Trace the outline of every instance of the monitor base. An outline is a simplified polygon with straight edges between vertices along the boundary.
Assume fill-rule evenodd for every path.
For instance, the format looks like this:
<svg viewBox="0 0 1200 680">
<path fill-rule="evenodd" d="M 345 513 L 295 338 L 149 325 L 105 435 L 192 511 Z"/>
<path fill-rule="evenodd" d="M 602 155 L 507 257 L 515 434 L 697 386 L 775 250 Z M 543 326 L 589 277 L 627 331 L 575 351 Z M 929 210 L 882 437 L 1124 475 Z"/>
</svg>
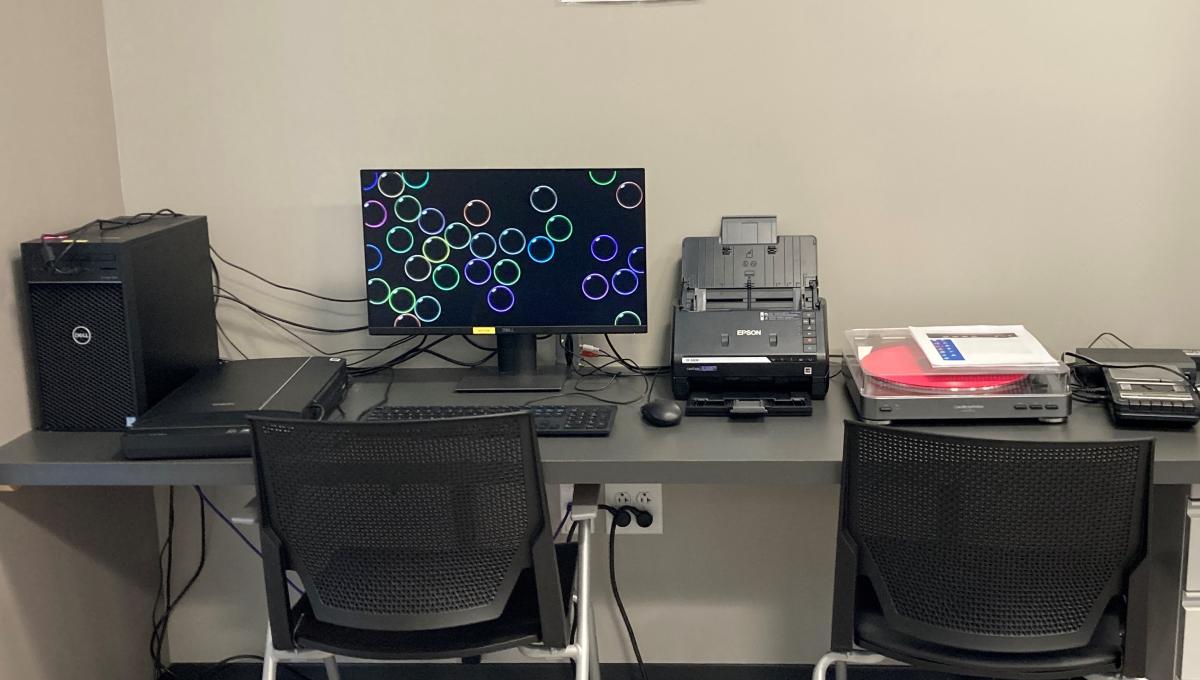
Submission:
<svg viewBox="0 0 1200 680">
<path fill-rule="evenodd" d="M 567 366 L 557 365 L 552 367 L 538 368 L 535 372 L 501 373 L 496 368 L 487 368 L 475 369 L 455 386 L 455 392 L 557 392 L 562 390 L 567 378 Z"/>
</svg>

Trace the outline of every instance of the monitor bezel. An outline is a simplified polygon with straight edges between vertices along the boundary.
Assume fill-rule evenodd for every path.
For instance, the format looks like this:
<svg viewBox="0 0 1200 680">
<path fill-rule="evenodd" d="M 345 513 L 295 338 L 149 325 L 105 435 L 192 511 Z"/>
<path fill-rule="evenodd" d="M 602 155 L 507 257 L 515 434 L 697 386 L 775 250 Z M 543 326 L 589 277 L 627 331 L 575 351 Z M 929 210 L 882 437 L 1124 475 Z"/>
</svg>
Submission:
<svg viewBox="0 0 1200 680">
<path fill-rule="evenodd" d="M 434 335 L 478 335 L 482 336 L 508 334 L 642 334 L 649 333 L 648 324 L 635 325 L 598 325 L 576 326 L 559 325 L 545 326 L 449 326 L 415 327 L 371 326 L 368 315 L 367 335 L 380 336 Z M 588 167 L 530 167 L 520 168 L 506 167 L 500 168 L 480 167 L 460 168 L 414 168 L 409 170 L 392 168 L 363 168 L 359 170 L 359 179 L 364 172 L 397 172 L 510 171 L 589 171 Z M 646 167 L 622 167 L 618 168 L 601 168 L 605 170 L 624 171 L 639 171 L 643 173 L 643 206 L 645 202 L 646 181 L 645 177 Z M 646 317 L 650 316 L 649 276 L 646 277 Z M 359 180 L 360 198 L 363 187 Z M 363 232 L 364 245 L 367 235 Z M 644 247 L 649 252 L 648 243 Z"/>
<path fill-rule="evenodd" d="M 476 327 L 460 326 L 416 327 L 390 327 L 368 326 L 368 335 L 383 336 L 428 335 L 476 335 L 481 336 L 519 334 L 642 334 L 648 333 L 648 326 L 644 324 L 639 326 L 627 325 L 601 326 L 516 326 L 498 327 L 480 326 Z"/>
</svg>

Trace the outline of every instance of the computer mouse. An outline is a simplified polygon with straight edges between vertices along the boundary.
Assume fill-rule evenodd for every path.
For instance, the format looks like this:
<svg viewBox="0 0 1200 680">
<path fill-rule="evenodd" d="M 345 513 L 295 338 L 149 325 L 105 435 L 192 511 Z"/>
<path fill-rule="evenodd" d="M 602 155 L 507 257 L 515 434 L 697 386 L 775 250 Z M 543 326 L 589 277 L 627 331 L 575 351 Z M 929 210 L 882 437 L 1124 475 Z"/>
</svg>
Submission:
<svg viewBox="0 0 1200 680">
<path fill-rule="evenodd" d="M 682 411 L 675 401 L 664 399 L 654 399 L 641 406 L 641 414 L 644 421 L 651 425 L 658 427 L 669 427 L 678 425 L 682 418 Z"/>
</svg>

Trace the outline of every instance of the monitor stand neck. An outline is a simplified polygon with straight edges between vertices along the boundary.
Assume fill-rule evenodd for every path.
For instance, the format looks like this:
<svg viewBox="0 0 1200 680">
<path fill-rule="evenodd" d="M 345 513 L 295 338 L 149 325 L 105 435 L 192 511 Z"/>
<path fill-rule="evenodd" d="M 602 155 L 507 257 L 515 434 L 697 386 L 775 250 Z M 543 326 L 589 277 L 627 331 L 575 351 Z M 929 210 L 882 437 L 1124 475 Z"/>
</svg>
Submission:
<svg viewBox="0 0 1200 680">
<path fill-rule="evenodd" d="M 496 336 L 497 342 L 497 368 L 475 368 L 455 386 L 457 392 L 546 392 L 561 391 L 566 379 L 566 366 L 539 367 L 537 359 L 537 340 L 535 334 L 500 334 Z"/>
</svg>

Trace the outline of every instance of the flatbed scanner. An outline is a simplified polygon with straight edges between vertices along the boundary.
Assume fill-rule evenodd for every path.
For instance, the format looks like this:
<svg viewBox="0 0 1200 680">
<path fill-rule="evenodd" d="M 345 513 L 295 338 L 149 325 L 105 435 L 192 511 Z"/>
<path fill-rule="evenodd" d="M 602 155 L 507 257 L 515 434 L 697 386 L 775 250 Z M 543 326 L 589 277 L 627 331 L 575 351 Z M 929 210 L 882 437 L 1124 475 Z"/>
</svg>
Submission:
<svg viewBox="0 0 1200 680">
<path fill-rule="evenodd" d="M 339 405 L 348 385 L 347 361 L 343 358 L 321 357 L 293 357 L 231 361 L 203 369 L 128 426 L 122 438 L 122 451 L 127 459 L 197 458 L 250 456 L 252 445 L 248 417 L 254 415 L 321 420 Z"/>
<path fill-rule="evenodd" d="M 816 237 L 811 235 L 778 236 L 776 217 L 770 216 L 723 217 L 719 237 L 691 237 L 683 239 L 680 295 L 673 317 L 672 352 L 672 387 L 675 398 L 687 401 L 687 415 L 763 416 L 768 415 L 811 415 L 813 399 L 823 399 L 828 390 L 829 374 L 826 301 L 819 296 Z"/>
</svg>

